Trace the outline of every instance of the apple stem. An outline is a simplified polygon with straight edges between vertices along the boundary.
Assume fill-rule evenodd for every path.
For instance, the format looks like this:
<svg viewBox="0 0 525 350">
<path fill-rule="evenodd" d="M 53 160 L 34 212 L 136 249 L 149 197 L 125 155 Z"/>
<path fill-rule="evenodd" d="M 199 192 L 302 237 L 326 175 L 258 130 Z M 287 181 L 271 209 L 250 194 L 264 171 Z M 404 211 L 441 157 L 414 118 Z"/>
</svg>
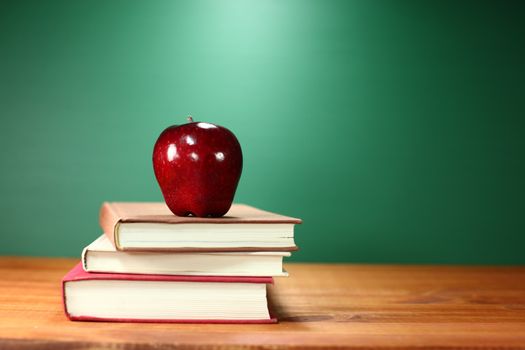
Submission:
<svg viewBox="0 0 525 350">
<path fill-rule="evenodd" d="M 187 117 L 187 119 L 188 123 L 192 123 L 193 121 L 193 119 L 191 115 Z"/>
</svg>

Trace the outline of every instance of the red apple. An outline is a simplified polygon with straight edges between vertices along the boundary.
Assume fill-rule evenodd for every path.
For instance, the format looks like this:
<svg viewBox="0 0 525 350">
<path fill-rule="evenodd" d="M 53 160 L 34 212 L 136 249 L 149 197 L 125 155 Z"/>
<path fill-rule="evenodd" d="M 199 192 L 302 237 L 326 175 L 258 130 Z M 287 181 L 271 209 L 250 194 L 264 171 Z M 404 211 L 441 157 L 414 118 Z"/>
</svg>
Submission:
<svg viewBox="0 0 525 350">
<path fill-rule="evenodd" d="M 242 153 L 240 144 L 234 134 L 229 130 L 221 126 L 203 122 L 194 122 L 189 116 L 187 124 L 170 126 L 162 132 L 156 142 L 153 152 L 153 164 L 155 175 L 167 205 L 174 214 L 179 216 L 220 217 L 227 213 L 232 203 L 242 170 Z"/>
</svg>

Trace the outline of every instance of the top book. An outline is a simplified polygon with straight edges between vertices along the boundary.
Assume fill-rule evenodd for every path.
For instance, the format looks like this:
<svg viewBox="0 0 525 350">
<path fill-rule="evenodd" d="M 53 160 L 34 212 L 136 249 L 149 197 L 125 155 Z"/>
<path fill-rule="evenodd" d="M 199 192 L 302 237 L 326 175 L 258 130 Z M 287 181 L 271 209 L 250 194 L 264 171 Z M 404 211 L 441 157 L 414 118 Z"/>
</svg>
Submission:
<svg viewBox="0 0 525 350">
<path fill-rule="evenodd" d="M 173 214 L 163 202 L 104 202 L 100 211 L 100 224 L 103 230 L 118 250 L 141 251 L 185 251 L 189 252 L 202 251 L 292 251 L 297 250 L 294 240 L 294 225 L 302 223 L 300 219 L 285 216 L 261 210 L 250 206 L 239 204 L 234 204 L 225 216 L 220 218 L 180 217 Z"/>
</svg>

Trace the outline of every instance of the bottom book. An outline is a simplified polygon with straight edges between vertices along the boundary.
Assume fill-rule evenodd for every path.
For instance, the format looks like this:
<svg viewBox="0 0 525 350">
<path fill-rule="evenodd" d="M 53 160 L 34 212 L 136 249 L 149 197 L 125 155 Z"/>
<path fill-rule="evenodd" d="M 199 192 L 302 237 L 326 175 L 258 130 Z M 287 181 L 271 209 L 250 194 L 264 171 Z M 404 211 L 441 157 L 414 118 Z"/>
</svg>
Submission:
<svg viewBox="0 0 525 350">
<path fill-rule="evenodd" d="M 278 321 L 269 314 L 266 285 L 274 283 L 272 277 L 234 277 L 200 276 L 148 275 L 94 273 L 85 272 L 79 262 L 62 280 L 65 313 L 70 320 L 81 321 L 146 322 L 201 323 L 273 323 Z"/>
</svg>

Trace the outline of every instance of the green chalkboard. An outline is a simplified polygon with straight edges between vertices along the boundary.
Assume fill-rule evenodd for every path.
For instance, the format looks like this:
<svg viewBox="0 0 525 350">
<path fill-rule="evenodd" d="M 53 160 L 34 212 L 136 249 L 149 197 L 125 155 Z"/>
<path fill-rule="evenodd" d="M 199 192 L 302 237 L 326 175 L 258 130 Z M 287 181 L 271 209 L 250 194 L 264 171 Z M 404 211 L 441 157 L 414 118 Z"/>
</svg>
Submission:
<svg viewBox="0 0 525 350">
<path fill-rule="evenodd" d="M 105 200 L 121 201 L 162 200 L 151 167 L 151 150 L 158 135 L 166 126 L 183 122 L 189 113 L 197 119 L 227 126 L 239 137 L 246 161 L 236 200 L 305 219 L 297 231 L 297 241 L 302 249 L 291 260 L 299 261 L 525 264 L 525 7 L 522 2 L 394 1 L 247 0 L 115 1 L 1 1 L 0 6 L 0 206 L 0 255 L 78 256 L 84 246 L 100 234 L 97 219 L 99 205 Z"/>
</svg>

